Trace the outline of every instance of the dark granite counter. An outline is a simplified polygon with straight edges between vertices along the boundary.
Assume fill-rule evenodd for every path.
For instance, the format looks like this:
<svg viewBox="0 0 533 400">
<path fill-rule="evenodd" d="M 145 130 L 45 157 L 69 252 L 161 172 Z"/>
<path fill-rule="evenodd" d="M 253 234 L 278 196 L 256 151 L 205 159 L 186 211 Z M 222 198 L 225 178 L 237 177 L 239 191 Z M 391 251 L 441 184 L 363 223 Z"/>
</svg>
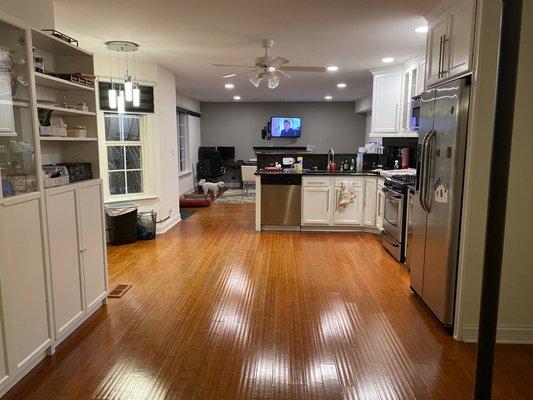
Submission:
<svg viewBox="0 0 533 400">
<path fill-rule="evenodd" d="M 305 170 L 301 173 L 288 169 L 280 171 L 265 171 L 264 169 L 260 169 L 256 171 L 255 175 L 290 175 L 313 176 L 350 176 L 363 177 L 368 176 L 377 177 L 381 176 L 379 172 L 369 171 L 358 172 L 348 171 L 336 171 L 330 172 L 326 170 Z"/>
</svg>

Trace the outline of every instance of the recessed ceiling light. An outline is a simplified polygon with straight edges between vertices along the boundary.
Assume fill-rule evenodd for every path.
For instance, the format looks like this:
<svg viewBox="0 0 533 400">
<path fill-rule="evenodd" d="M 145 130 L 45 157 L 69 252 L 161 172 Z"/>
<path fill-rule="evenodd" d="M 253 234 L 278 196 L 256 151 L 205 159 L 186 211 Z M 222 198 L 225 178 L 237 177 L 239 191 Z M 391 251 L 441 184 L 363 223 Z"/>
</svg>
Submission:
<svg viewBox="0 0 533 400">
<path fill-rule="evenodd" d="M 390 63 L 394 61 L 394 58 L 390 57 L 386 57 L 382 59 L 382 62 L 385 63 Z"/>
<path fill-rule="evenodd" d="M 331 100 L 332 100 L 332 96 L 331 95 L 327 95 L 323 98 L 328 101 Z"/>
<path fill-rule="evenodd" d="M 235 86 L 231 83 L 227 83 L 224 85 L 226 89 L 233 89 L 234 87 Z"/>
<path fill-rule="evenodd" d="M 346 88 L 347 84 L 342 82 L 341 83 L 337 83 L 337 87 L 343 89 L 341 88 Z"/>
<path fill-rule="evenodd" d="M 237 101 L 241 100 L 241 96 L 236 95 L 236 96 L 233 97 L 233 99 Z"/>
<path fill-rule="evenodd" d="M 236 74 L 234 73 L 233 74 L 229 74 L 222 77 L 224 78 L 230 78 L 236 76 Z"/>
<path fill-rule="evenodd" d="M 428 31 L 428 26 L 426 25 L 421 25 L 423 26 L 418 26 L 420 27 L 415 28 L 415 32 L 420 33 L 427 33 Z"/>
<path fill-rule="evenodd" d="M 330 72 L 334 72 L 338 71 L 338 67 L 336 66 L 329 66 L 325 69 L 328 69 L 326 70 Z"/>
</svg>

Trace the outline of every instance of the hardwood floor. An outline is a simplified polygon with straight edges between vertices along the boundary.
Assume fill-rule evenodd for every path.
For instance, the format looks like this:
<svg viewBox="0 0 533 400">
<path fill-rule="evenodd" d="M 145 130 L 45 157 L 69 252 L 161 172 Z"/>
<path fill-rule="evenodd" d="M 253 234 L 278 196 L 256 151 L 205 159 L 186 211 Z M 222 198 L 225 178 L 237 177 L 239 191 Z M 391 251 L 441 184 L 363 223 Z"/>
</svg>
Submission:
<svg viewBox="0 0 533 400">
<path fill-rule="evenodd" d="M 454 341 L 429 314 L 410 291 L 406 271 L 384 252 L 377 237 L 369 234 L 323 233 L 255 233 L 253 205 L 216 205 L 201 210 L 156 240 L 109 248 L 110 288 L 122 283 L 134 286 L 122 299 L 113 299 L 59 347 L 55 355 L 46 359 L 7 395 L 6 399 L 408 399 L 467 399 L 471 397 L 476 346 Z M 533 399 L 533 346 L 498 345 L 495 394 L 498 399 Z"/>
</svg>

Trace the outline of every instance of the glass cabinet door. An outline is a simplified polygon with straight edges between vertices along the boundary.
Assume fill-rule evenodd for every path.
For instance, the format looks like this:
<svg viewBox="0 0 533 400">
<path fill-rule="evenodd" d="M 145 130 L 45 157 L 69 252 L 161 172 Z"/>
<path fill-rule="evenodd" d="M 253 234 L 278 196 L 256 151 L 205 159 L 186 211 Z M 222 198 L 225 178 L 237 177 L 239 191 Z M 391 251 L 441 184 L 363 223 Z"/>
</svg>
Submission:
<svg viewBox="0 0 533 400">
<path fill-rule="evenodd" d="M 37 190 L 36 163 L 34 152 L 34 127 L 32 119 L 32 109 L 30 104 L 29 87 L 29 75 L 27 54 L 26 31 L 0 20 L 0 172 L 3 198 L 5 198 L 35 191 Z"/>
</svg>

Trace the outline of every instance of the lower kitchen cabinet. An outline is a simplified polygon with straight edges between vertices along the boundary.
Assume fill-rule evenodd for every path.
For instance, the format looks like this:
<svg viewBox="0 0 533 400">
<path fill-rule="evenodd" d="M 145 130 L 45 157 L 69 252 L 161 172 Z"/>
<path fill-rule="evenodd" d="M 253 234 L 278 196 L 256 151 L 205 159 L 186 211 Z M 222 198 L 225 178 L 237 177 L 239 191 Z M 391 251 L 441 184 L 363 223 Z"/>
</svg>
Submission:
<svg viewBox="0 0 533 400">
<path fill-rule="evenodd" d="M 376 198 L 377 202 L 376 207 L 376 228 L 380 231 L 382 230 L 383 222 L 383 217 L 385 201 L 385 195 L 382 190 L 383 186 L 383 180 L 378 178 L 377 183 L 377 194 Z"/>
<path fill-rule="evenodd" d="M 107 282 L 102 192 L 101 180 L 95 180 L 66 186 L 46 189 L 45 193 L 48 225 L 52 285 L 56 335 L 58 343 L 67 336 L 105 299 Z"/>
<path fill-rule="evenodd" d="M 363 179 L 359 178 L 335 178 L 334 206 L 333 225 L 349 225 L 358 226 L 362 225 L 363 219 L 364 192 Z M 343 183 L 353 184 L 354 188 L 355 198 L 353 202 L 343 207 L 340 206 L 340 192 Z"/>
<path fill-rule="evenodd" d="M 331 209 L 330 205 L 331 201 L 331 190 L 328 179 L 327 184 L 322 185 L 323 181 L 322 180 L 320 185 L 305 186 L 305 183 L 302 189 L 302 225 L 329 225 L 331 220 Z"/>
<path fill-rule="evenodd" d="M 45 246 L 41 222 L 42 218 L 41 195 L 37 192 L 18 198 L 14 201 L 5 201 L 0 207 L 0 279 L 1 301 L 0 354 L 0 392 L 14 379 L 32 367 L 42 358 L 52 342 L 52 334 L 48 296 Z"/>
<path fill-rule="evenodd" d="M 364 198 L 364 226 L 369 227 L 376 227 L 376 207 L 377 185 L 377 178 L 364 178 L 365 185 Z"/>
</svg>

